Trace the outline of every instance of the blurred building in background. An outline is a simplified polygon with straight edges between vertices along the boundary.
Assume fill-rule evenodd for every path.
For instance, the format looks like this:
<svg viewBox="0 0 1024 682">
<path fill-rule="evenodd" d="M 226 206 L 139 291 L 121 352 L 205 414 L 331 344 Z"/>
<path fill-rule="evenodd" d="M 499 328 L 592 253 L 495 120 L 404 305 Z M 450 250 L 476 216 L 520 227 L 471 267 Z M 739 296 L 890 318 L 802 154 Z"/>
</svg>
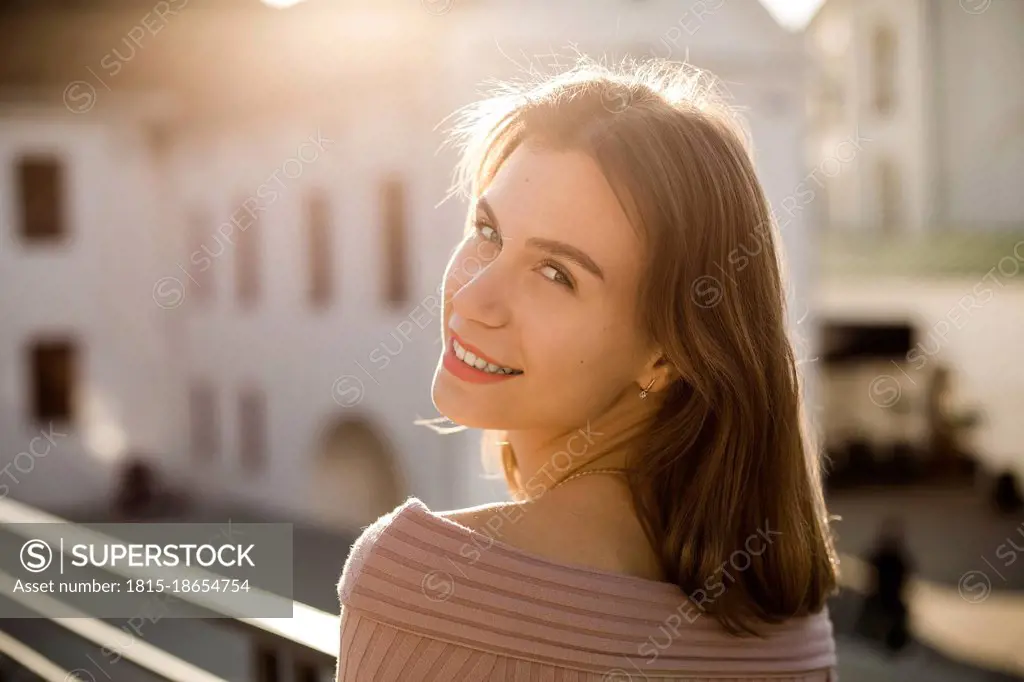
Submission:
<svg viewBox="0 0 1024 682">
<path fill-rule="evenodd" d="M 447 115 L 475 98 L 485 80 L 557 71 L 573 62 L 569 44 L 585 54 L 685 59 L 717 75 L 749 121 L 760 171 L 773 204 L 788 196 L 803 178 L 805 54 L 801 36 L 780 26 L 757 0 L 681 4 L 670 0 L 581 2 L 307 2 L 283 11 L 239 0 L 155 2 L 111 1 L 73 7 L 53 1 L 5 3 L 0 11 L 0 307 L 0 442 L 10 495 L 45 508 L 87 504 L 112 495 L 117 473 L 127 458 L 141 457 L 196 498 L 245 504 L 346 528 L 360 527 L 413 493 L 440 509 L 503 497 L 503 482 L 480 479 L 479 435 L 437 436 L 412 421 L 435 415 L 428 387 L 440 350 L 439 285 L 444 265 L 461 236 L 465 207 L 445 198 L 455 160 L 454 149 L 440 150 Z M 809 221 L 798 214 L 785 226 L 795 310 L 805 311 L 810 269 Z"/>
<path fill-rule="evenodd" d="M 280 12 L 252 2 L 178 3 L 106 2 L 70 9 L 62 3 L 36 3 L 5 9 L 0 177 L 3 199 L 0 418 L 5 464 L 42 432 L 57 433 L 46 455 L 20 459 L 7 482 L 14 497 L 45 506 L 87 504 L 110 494 L 121 461 L 136 452 L 196 497 L 244 504 L 355 528 L 398 504 L 416 483 L 416 493 L 444 504 L 457 496 L 453 484 L 465 477 L 467 439 L 432 437 L 411 422 L 418 416 L 432 416 L 427 388 L 439 346 L 437 281 L 459 227 L 456 211 L 436 211 L 450 172 L 435 155 L 432 127 L 442 116 L 441 103 L 452 101 L 432 17 L 414 3 L 369 10 Z"/>
<path fill-rule="evenodd" d="M 812 207 L 821 225 L 821 278 L 814 305 L 822 325 L 823 426 L 839 479 L 848 474 L 878 481 L 879 465 L 903 479 L 927 474 L 954 478 L 970 471 L 973 460 L 990 473 L 1012 470 L 1024 481 L 1024 366 L 1014 360 L 1024 334 L 1024 87 L 1019 72 L 1024 59 L 1024 4 L 1015 0 L 900 0 L 827 0 L 805 31 L 815 73 L 810 84 L 812 173 L 803 189 L 821 197 Z M 804 208 L 798 196 L 790 211 Z"/>
</svg>

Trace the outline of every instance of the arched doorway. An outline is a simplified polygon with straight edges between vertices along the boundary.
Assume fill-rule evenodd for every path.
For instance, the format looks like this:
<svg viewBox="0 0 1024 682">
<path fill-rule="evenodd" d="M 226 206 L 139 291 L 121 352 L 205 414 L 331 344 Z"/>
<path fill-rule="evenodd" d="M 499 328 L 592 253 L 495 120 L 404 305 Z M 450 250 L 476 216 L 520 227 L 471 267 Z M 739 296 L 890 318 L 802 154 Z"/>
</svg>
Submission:
<svg viewBox="0 0 1024 682">
<path fill-rule="evenodd" d="M 347 417 L 333 420 L 321 433 L 316 443 L 312 470 L 313 510 L 323 523 L 333 528 L 353 531 L 360 529 L 396 507 L 404 498 L 390 449 L 372 426 L 364 419 Z"/>
</svg>

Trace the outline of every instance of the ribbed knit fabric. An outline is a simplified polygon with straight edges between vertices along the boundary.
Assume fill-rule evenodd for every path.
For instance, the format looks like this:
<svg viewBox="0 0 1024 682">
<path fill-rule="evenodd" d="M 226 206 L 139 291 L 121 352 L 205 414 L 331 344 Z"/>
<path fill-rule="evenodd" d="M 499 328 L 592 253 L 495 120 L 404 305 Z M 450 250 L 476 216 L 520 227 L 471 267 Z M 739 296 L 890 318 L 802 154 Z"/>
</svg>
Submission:
<svg viewBox="0 0 1024 682">
<path fill-rule="evenodd" d="M 700 614 L 677 585 L 556 562 L 499 541 L 433 513 L 418 499 L 413 497 L 369 526 L 354 544 L 338 584 L 341 607 L 341 638 L 336 675 L 337 682 L 498 682 L 576 682 L 715 681 L 830 682 L 838 679 L 832 627 L 827 612 L 768 627 L 764 638 L 730 636 L 711 618 Z"/>
</svg>

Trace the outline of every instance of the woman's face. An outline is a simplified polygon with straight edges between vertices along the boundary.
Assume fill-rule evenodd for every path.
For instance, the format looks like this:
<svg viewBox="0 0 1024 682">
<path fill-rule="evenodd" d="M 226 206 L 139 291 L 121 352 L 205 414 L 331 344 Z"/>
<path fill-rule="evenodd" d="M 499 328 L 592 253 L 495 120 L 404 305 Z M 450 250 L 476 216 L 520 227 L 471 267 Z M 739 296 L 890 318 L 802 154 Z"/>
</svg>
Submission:
<svg viewBox="0 0 1024 682">
<path fill-rule="evenodd" d="M 471 206 L 469 219 L 475 228 L 461 243 L 448 264 L 444 281 L 443 312 L 445 349 L 433 380 L 433 401 L 439 412 L 458 424 L 483 429 L 575 428 L 603 414 L 624 396 L 634 398 L 649 351 L 636 328 L 635 299 L 641 275 L 641 245 L 613 191 L 594 160 L 582 152 L 545 150 L 522 144 L 508 158 L 480 198 Z M 470 367 L 457 357 L 461 347 L 517 373 L 497 375 Z"/>
</svg>

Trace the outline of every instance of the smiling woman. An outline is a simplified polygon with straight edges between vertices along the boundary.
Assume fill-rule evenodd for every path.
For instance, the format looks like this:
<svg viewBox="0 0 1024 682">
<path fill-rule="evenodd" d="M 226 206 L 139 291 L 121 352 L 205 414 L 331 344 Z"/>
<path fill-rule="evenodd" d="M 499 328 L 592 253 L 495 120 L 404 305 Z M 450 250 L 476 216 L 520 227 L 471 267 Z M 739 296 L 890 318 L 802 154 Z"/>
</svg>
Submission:
<svg viewBox="0 0 1024 682">
<path fill-rule="evenodd" d="M 366 529 L 353 547 L 339 583 L 342 617 L 338 680 L 581 680 L 832 679 L 836 656 L 825 601 L 835 587 L 835 560 L 814 448 L 805 430 L 795 358 L 784 324 L 784 297 L 775 226 L 749 156 L 742 125 L 714 98 L 704 73 L 659 61 L 615 71 L 584 62 L 569 72 L 535 84 L 510 86 L 462 111 L 453 136 L 464 154 L 455 179 L 471 201 L 464 236 L 452 254 L 443 283 L 443 353 L 434 376 L 432 400 L 446 421 L 485 431 L 485 445 L 498 447 L 512 502 L 435 513 L 413 497 Z M 764 247 L 738 268 L 729 256 L 754 238 Z"/>
</svg>

